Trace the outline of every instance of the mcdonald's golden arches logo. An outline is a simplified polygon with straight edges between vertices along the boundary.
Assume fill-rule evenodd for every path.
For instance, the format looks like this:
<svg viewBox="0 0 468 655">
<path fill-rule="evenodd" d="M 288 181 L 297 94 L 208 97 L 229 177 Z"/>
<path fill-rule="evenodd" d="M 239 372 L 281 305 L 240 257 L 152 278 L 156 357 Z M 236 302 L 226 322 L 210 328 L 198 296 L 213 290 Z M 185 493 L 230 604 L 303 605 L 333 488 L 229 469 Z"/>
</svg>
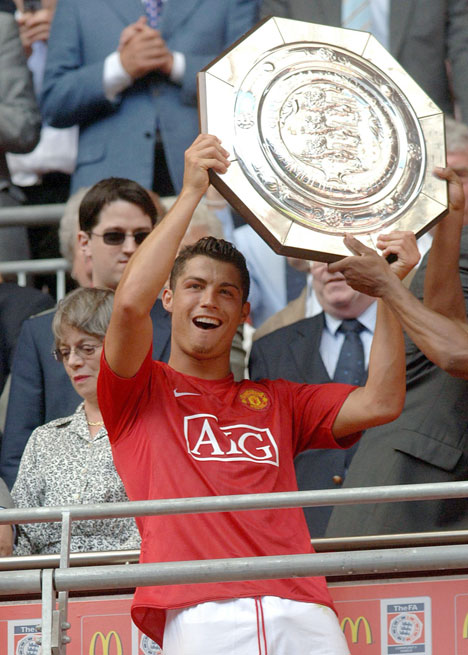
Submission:
<svg viewBox="0 0 468 655">
<path fill-rule="evenodd" d="M 105 636 L 103 632 L 99 631 L 94 634 L 90 642 L 89 649 L 89 655 L 123 655 L 123 649 L 121 639 L 117 631 L 111 630 Z M 99 639 L 102 648 L 100 649 L 96 648 Z M 116 647 L 111 650 L 112 639 Z"/>
<path fill-rule="evenodd" d="M 345 634 L 345 628 L 349 623 L 351 634 L 351 642 L 355 644 L 359 642 L 359 637 L 361 624 L 364 626 L 366 639 L 366 644 L 373 644 L 371 629 L 368 620 L 363 616 L 359 616 L 356 621 L 355 621 L 348 617 L 345 617 L 341 622 L 341 629 Z"/>
<path fill-rule="evenodd" d="M 468 639 L 468 612 L 465 616 L 464 622 L 463 625 L 463 631 L 462 636 L 463 634 L 463 639 Z"/>
</svg>

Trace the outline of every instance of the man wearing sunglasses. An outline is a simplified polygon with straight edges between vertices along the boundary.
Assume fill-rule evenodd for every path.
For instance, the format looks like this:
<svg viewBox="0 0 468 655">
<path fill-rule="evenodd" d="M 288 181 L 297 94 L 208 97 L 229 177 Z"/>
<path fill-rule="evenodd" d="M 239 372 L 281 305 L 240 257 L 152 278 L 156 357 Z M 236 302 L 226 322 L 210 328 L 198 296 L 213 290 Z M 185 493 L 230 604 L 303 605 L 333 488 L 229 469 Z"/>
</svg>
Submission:
<svg viewBox="0 0 468 655">
<path fill-rule="evenodd" d="M 51 325 L 55 310 L 50 310 L 24 321 L 13 362 L 10 394 L 0 462 L 0 475 L 11 488 L 15 479 L 22 453 L 32 431 L 45 422 L 73 413 L 80 400 L 64 372 L 64 367 L 52 357 L 53 339 Z M 78 235 L 79 245 L 92 262 L 92 282 L 95 287 L 115 289 L 131 256 L 151 231 L 157 220 L 165 212 L 161 205 L 157 211 L 153 198 L 135 181 L 122 178 L 108 178 L 99 182 L 90 189 L 84 197 L 79 209 L 80 231 Z M 152 321 L 158 325 L 158 341 L 154 350 L 154 358 L 167 362 L 170 346 L 170 319 L 158 300 L 152 311 Z"/>
<path fill-rule="evenodd" d="M 92 286 L 115 289 L 130 258 L 152 229 L 156 219 L 156 210 L 153 202 L 145 190 L 135 182 L 121 178 L 109 178 L 95 184 L 85 196 L 80 204 L 79 213 L 80 230 L 78 234 L 78 242 L 85 256 L 89 257 L 92 263 Z"/>
</svg>

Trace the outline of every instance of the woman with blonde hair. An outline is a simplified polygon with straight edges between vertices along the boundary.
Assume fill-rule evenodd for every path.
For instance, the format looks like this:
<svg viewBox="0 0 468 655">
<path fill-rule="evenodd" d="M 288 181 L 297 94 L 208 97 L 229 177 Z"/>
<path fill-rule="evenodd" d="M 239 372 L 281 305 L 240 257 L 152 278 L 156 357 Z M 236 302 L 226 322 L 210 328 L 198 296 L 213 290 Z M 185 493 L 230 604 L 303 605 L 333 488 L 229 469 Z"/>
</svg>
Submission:
<svg viewBox="0 0 468 655">
<path fill-rule="evenodd" d="M 17 507 L 51 506 L 126 501 L 127 497 L 122 482 L 114 467 L 110 445 L 97 400 L 97 385 L 103 341 L 112 311 L 113 291 L 93 288 L 79 288 L 67 295 L 59 304 L 52 326 L 55 338 L 54 356 L 62 362 L 75 390 L 84 399 L 72 416 L 54 420 L 34 430 L 23 454 L 17 479 L 12 490 L 13 499 Z M 116 550 L 138 548 L 140 541 L 134 518 L 72 522 L 71 551 Z M 36 523 L 19 525 L 14 553 L 18 555 L 54 553 L 60 550 L 60 523 Z"/>
</svg>

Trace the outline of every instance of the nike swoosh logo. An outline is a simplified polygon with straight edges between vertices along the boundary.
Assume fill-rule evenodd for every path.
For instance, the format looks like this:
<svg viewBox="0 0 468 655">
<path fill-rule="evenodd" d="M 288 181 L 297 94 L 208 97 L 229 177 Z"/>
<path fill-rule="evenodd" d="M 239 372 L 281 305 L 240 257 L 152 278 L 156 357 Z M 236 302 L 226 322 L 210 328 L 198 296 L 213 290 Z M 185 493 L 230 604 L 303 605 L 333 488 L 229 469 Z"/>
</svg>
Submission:
<svg viewBox="0 0 468 655">
<path fill-rule="evenodd" d="M 191 392 L 180 392 L 175 389 L 173 390 L 175 398 L 176 397 L 187 396 L 198 396 L 202 394 Z"/>
</svg>

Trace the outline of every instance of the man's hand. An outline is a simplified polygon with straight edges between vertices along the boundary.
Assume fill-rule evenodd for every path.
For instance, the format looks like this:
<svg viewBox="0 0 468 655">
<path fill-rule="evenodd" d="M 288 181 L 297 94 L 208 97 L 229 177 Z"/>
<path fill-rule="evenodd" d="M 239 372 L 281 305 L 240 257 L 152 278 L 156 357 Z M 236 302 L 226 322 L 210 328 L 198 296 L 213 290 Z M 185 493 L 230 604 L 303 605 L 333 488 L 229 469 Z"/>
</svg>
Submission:
<svg viewBox="0 0 468 655">
<path fill-rule="evenodd" d="M 444 179 L 448 181 L 449 201 L 449 216 L 455 215 L 459 219 L 463 220 L 463 217 L 465 205 L 465 197 L 462 183 L 459 177 L 452 168 L 448 167 L 444 168 L 438 167 L 433 170 L 434 175 L 440 179 Z"/>
<path fill-rule="evenodd" d="M 122 66 L 133 79 L 137 79 L 152 71 L 158 71 L 166 75 L 170 75 L 173 65 L 173 56 L 166 44 L 159 31 L 149 27 L 144 20 L 141 19 L 134 24 L 129 26 L 122 32 L 119 45 L 120 57 Z"/>
<path fill-rule="evenodd" d="M 134 23 L 129 25 L 122 31 L 119 42 L 118 51 L 121 51 L 124 46 L 126 45 L 135 34 L 143 29 L 143 27 L 147 24 L 147 20 L 146 16 L 142 16 Z"/>
<path fill-rule="evenodd" d="M 209 179 L 208 170 L 212 169 L 221 175 L 226 172 L 230 164 L 228 159 L 229 153 L 222 147 L 221 142 L 218 138 L 212 135 L 200 134 L 197 138 L 185 153 L 185 167 L 183 187 L 183 193 L 195 192 L 201 196 L 206 192 L 210 183 Z"/>
<path fill-rule="evenodd" d="M 386 258 L 390 255 L 396 255 L 397 259 L 390 266 L 394 273 L 402 280 L 403 280 L 419 261 L 420 257 L 415 236 L 411 231 L 399 231 L 397 230 L 390 233 L 378 235 L 377 246 L 382 252 L 382 256 Z"/>
<path fill-rule="evenodd" d="M 21 41 L 26 55 L 28 58 L 32 51 L 32 43 L 39 41 L 48 41 L 50 32 L 50 29 L 54 13 L 53 9 L 43 8 L 35 12 L 25 12 L 17 20 L 19 28 Z"/>
<path fill-rule="evenodd" d="M 377 297 L 381 297 L 388 282 L 388 279 L 392 277 L 392 272 L 389 265 L 383 257 L 379 255 L 376 251 L 364 245 L 354 237 L 350 235 L 346 235 L 344 239 L 344 243 L 355 256 L 345 258 L 327 265 L 330 273 L 342 272 L 347 282 L 353 289 L 371 296 Z"/>
<path fill-rule="evenodd" d="M 13 531 L 11 525 L 0 525 L 0 557 L 7 557 L 12 554 L 13 546 Z"/>
<path fill-rule="evenodd" d="M 401 281 L 417 263 L 420 257 L 414 235 L 410 232 L 396 231 L 387 235 L 379 235 L 377 246 L 384 249 L 382 256 L 350 235 L 345 235 L 344 244 L 354 253 L 355 257 L 347 257 L 337 262 L 329 264 L 328 268 L 331 273 L 340 272 L 344 275 L 347 283 L 353 288 L 358 291 L 374 297 L 383 297 L 389 285 L 394 281 L 393 274 L 397 276 Z M 385 258 L 389 254 L 397 255 L 397 260 L 389 266 Z"/>
</svg>

